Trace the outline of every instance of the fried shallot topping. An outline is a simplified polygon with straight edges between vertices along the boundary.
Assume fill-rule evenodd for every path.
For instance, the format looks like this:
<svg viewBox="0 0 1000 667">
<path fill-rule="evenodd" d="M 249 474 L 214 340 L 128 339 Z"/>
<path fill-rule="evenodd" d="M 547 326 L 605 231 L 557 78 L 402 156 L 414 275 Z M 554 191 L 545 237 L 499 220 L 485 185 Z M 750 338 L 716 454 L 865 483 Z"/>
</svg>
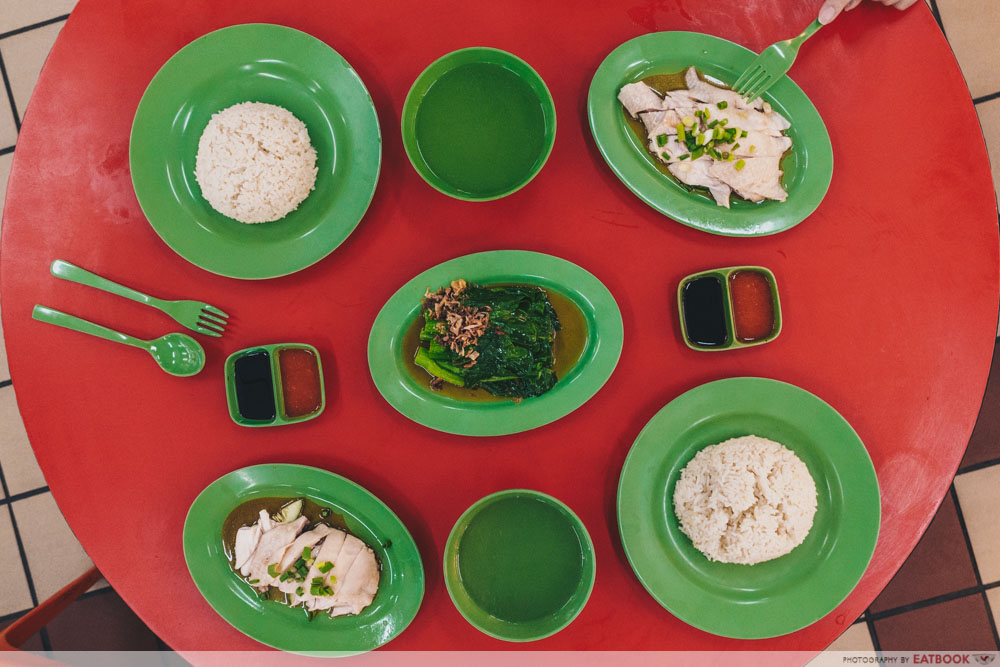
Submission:
<svg viewBox="0 0 1000 667">
<path fill-rule="evenodd" d="M 464 367 L 469 368 L 475 364 L 480 352 L 473 350 L 467 352 L 468 348 L 475 346 L 479 338 L 489 327 L 489 307 L 474 307 L 462 306 L 458 298 L 467 287 L 466 281 L 459 279 L 452 282 L 448 287 L 440 288 L 434 292 L 427 289 L 424 296 L 424 309 L 433 312 L 433 319 L 438 321 L 436 328 L 438 332 L 437 341 L 444 346 L 469 360 Z"/>
</svg>

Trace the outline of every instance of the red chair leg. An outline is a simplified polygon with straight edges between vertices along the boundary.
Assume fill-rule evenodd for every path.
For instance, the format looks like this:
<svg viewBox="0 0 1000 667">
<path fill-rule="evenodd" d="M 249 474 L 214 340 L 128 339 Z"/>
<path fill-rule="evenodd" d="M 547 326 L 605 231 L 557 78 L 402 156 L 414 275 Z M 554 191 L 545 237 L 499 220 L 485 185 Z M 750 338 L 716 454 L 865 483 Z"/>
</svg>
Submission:
<svg viewBox="0 0 1000 667">
<path fill-rule="evenodd" d="M 51 621 L 70 604 L 97 582 L 101 576 L 97 568 L 93 567 L 82 575 L 0 632 L 0 650 L 16 650 L 29 638 L 40 630 Z"/>
</svg>

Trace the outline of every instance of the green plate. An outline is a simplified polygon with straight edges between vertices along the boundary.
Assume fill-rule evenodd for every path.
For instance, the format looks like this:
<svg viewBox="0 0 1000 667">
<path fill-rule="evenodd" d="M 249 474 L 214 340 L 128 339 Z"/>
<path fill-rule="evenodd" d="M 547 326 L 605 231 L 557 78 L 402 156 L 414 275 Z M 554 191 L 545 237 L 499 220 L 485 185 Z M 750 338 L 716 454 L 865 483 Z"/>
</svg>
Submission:
<svg viewBox="0 0 1000 667">
<path fill-rule="evenodd" d="M 373 102 L 358 75 L 342 57 L 324 43 L 301 31 L 270 24 L 245 24 L 217 30 L 195 40 L 173 55 L 152 79 L 137 108 L 130 140 L 130 166 L 135 193 L 147 219 L 164 242 L 186 260 L 208 271 L 235 278 L 264 279 L 293 273 L 323 259 L 347 238 L 359 222 L 373 197 L 381 162 L 381 136 Z M 246 100 L 283 106 L 305 123 L 317 155 L 318 173 L 314 191 L 289 216 L 271 223 L 243 224 L 216 212 L 203 197 L 193 174 L 199 138 L 214 113 Z"/>
<path fill-rule="evenodd" d="M 847 421 L 821 399 L 796 386 L 769 379 L 747 377 L 726 379 L 702 385 L 676 398 L 659 411 L 639 434 L 623 466 L 618 493 L 618 522 L 625 553 L 641 583 L 659 603 L 681 620 L 707 632 L 728 637 L 750 639 L 773 637 L 799 630 L 828 614 L 854 589 L 872 557 L 880 526 L 880 494 L 874 468 L 864 445 Z M 709 561 L 680 530 L 673 509 L 672 496 L 682 468 L 703 448 L 735 436 L 752 435 L 773 439 L 791 450 L 805 463 L 817 486 L 818 504 L 813 526 L 803 543 L 783 557 L 750 566 Z"/>
<path fill-rule="evenodd" d="M 265 464 L 238 469 L 214 481 L 199 494 L 188 512 L 183 531 L 183 548 L 188 569 L 198 589 L 213 609 L 237 630 L 266 645 L 295 653 L 333 657 L 355 654 L 374 649 L 390 641 L 406 628 L 416 615 L 424 594 L 424 572 L 419 552 L 409 532 L 396 515 L 381 501 L 362 487 L 336 474 L 312 467 L 287 464 Z M 221 533 L 224 521 L 233 508 L 246 501 L 266 497 L 306 497 L 346 517 L 348 530 L 373 549 L 381 565 L 379 588 L 373 603 L 358 615 L 333 618 L 321 615 L 310 622 L 303 611 L 261 599 L 232 569 L 223 548 Z"/>
<path fill-rule="evenodd" d="M 761 97 L 791 121 L 792 152 L 780 163 L 784 172 L 782 182 L 789 195 L 786 202 L 766 201 L 757 204 L 732 197 L 730 210 L 719 206 L 709 197 L 691 193 L 671 177 L 659 171 L 643 142 L 628 126 L 625 113 L 616 96 L 621 87 L 652 75 L 680 72 L 693 65 L 717 84 L 732 84 L 757 55 L 751 51 L 721 38 L 693 32 L 659 32 L 636 37 L 616 48 L 600 65 L 591 83 L 588 98 L 588 116 L 595 142 L 611 168 L 627 187 L 653 208 L 683 224 L 712 233 L 731 236 L 757 236 L 777 233 L 789 229 L 809 216 L 824 198 L 832 176 L 833 156 L 829 135 L 820 115 L 804 92 L 785 75 Z"/>
<path fill-rule="evenodd" d="M 538 640 L 552 635 L 569 625 L 584 608 L 592 591 L 596 572 L 593 544 L 584 524 L 565 504 L 549 495 L 534 490 L 512 489 L 495 493 L 478 500 L 462 514 L 451 531 L 444 550 L 444 576 L 447 590 L 458 611 L 475 627 L 486 634 L 505 641 L 522 642 Z"/>
<path fill-rule="evenodd" d="M 383 307 L 376 318 L 369 337 L 368 352 L 369 368 L 376 387 L 391 406 L 413 421 L 436 430 L 462 435 L 489 436 L 521 432 L 555 421 L 581 406 L 602 387 L 616 367 L 623 345 L 623 325 L 620 310 L 611 293 L 597 278 L 583 269 L 561 258 L 528 251 L 506 250 L 471 254 L 442 263 L 420 274 L 400 288 Z M 465 401 L 441 395 L 428 387 L 426 379 L 419 381 L 410 374 L 404 363 L 402 344 L 407 329 L 419 315 L 422 298 L 427 288 L 435 289 L 459 278 L 482 284 L 513 283 L 537 285 L 566 297 L 581 311 L 587 326 L 587 340 L 579 360 L 547 394 L 514 403 L 510 401 L 481 402 Z"/>
</svg>

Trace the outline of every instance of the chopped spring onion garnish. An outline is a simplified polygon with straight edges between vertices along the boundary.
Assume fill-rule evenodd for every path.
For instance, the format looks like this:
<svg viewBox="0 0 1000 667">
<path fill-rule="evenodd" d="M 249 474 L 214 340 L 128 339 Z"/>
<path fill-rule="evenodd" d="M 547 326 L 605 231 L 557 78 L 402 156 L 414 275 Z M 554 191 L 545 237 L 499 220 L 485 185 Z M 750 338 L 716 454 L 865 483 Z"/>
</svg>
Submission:
<svg viewBox="0 0 1000 667">
<path fill-rule="evenodd" d="M 713 148 L 709 149 L 709 151 L 710 155 L 716 159 L 721 160 L 722 158 L 721 154 L 720 154 L 716 149 Z"/>
<path fill-rule="evenodd" d="M 659 134 L 656 139 L 658 147 L 663 147 L 667 142 L 668 138 L 666 134 Z"/>
<path fill-rule="evenodd" d="M 716 104 L 718 109 L 723 110 L 727 108 L 728 104 L 726 101 L 721 101 Z"/>
<path fill-rule="evenodd" d="M 701 157 L 705 152 L 703 147 L 699 147 L 691 153 L 691 160 L 695 160 Z"/>
<path fill-rule="evenodd" d="M 751 153 L 755 151 L 755 145 L 751 145 L 749 148 L 749 150 Z"/>
<path fill-rule="evenodd" d="M 720 125 L 722 125 L 724 126 L 728 124 L 729 120 L 728 118 L 725 118 L 720 121 Z"/>
<path fill-rule="evenodd" d="M 259 579 L 253 579 L 248 581 L 248 583 L 253 584 L 255 584 L 259 583 Z"/>
<path fill-rule="evenodd" d="M 689 115 L 685 115 L 681 120 L 683 125 L 687 127 L 692 127 L 695 123 L 695 118 Z"/>
<path fill-rule="evenodd" d="M 299 597 L 303 596 L 304 592 L 303 586 L 302 588 L 301 586 L 296 588 L 296 595 L 301 596 Z"/>
<path fill-rule="evenodd" d="M 706 137 L 704 133 L 699 133 L 696 138 L 698 146 L 699 145 L 704 145 L 706 142 Z"/>
<path fill-rule="evenodd" d="M 711 116 L 709 109 L 708 110 L 707 108 L 703 110 L 703 117 L 707 122 Z"/>
<path fill-rule="evenodd" d="M 684 125 L 680 122 L 676 127 L 677 131 L 678 141 L 684 142 L 686 138 L 686 134 L 684 129 Z"/>
<path fill-rule="evenodd" d="M 323 518 L 329 517 L 332 511 L 328 508 L 323 508 L 324 509 L 321 509 L 319 515 Z"/>
<path fill-rule="evenodd" d="M 713 121 L 708 124 L 708 128 L 711 129 L 717 127 L 719 124 L 719 120 L 714 120 L 716 121 Z"/>
<path fill-rule="evenodd" d="M 740 146 L 741 145 L 737 142 L 738 143 L 733 144 L 732 149 L 735 150 L 739 148 Z"/>
<path fill-rule="evenodd" d="M 692 156 L 691 155 L 690 153 L 686 153 L 678 157 L 679 160 L 683 160 L 687 159 Z"/>
<path fill-rule="evenodd" d="M 278 570 L 278 566 L 275 564 L 270 564 L 267 568 L 268 574 L 273 577 L 277 577 L 282 573 Z"/>
<path fill-rule="evenodd" d="M 316 566 L 319 571 L 324 574 L 330 571 L 334 566 L 333 562 L 325 561 L 320 563 Z"/>
<path fill-rule="evenodd" d="M 288 570 L 281 574 L 279 578 L 279 581 L 283 582 L 292 577 L 293 573 L 293 571 L 292 570 Z"/>
<path fill-rule="evenodd" d="M 302 559 L 307 559 L 311 557 L 311 551 L 312 551 L 311 547 L 304 547 L 302 554 Z"/>
<path fill-rule="evenodd" d="M 737 160 L 733 167 L 738 171 L 742 170 L 746 164 L 744 160 L 740 159 L 741 160 Z"/>
<path fill-rule="evenodd" d="M 742 130 L 740 135 L 742 139 L 743 138 L 747 137 L 748 134 L 746 130 Z"/>
</svg>

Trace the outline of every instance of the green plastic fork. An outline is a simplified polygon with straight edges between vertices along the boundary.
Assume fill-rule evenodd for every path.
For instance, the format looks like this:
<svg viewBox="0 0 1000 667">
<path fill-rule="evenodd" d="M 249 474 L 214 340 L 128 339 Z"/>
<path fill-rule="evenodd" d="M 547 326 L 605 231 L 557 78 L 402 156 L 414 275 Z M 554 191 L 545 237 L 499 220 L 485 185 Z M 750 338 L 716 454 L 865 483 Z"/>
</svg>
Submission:
<svg viewBox="0 0 1000 667">
<path fill-rule="evenodd" d="M 812 23 L 797 37 L 775 43 L 765 49 L 745 70 L 733 85 L 733 89 L 747 99 L 748 104 L 759 97 L 780 79 L 791 67 L 798 53 L 799 48 L 803 42 L 817 32 L 824 25 L 817 19 Z"/>
<path fill-rule="evenodd" d="M 70 281 L 100 289 L 156 308 L 167 314 L 180 324 L 192 330 L 209 336 L 220 337 L 227 323 L 228 315 L 221 310 L 207 303 L 189 300 L 168 301 L 152 297 L 104 278 L 63 260 L 55 260 L 50 267 L 52 275 Z"/>
</svg>

